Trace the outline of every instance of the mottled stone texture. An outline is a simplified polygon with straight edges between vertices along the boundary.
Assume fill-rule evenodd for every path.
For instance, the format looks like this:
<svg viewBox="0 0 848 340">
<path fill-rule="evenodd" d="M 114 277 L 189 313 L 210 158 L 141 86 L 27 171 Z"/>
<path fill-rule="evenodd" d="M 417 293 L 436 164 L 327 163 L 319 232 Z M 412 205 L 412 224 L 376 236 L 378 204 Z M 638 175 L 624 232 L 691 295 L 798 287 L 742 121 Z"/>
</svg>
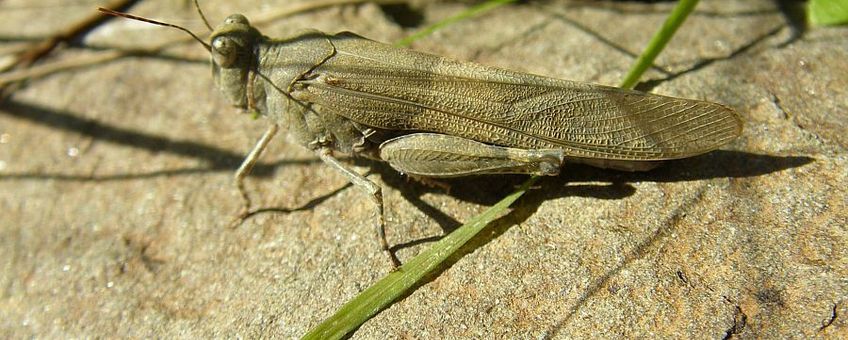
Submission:
<svg viewBox="0 0 848 340">
<path fill-rule="evenodd" d="M 431 280 L 362 326 L 353 338 L 511 337 L 774 338 L 840 337 L 848 328 L 848 136 L 848 28 L 800 30 L 770 1 L 703 1 L 639 87 L 663 94 L 722 102 L 737 109 L 746 120 L 743 136 L 720 151 L 668 164 L 648 173 L 632 174 L 571 165 L 561 176 L 544 180 L 507 216 L 487 230 Z M 297 337 L 390 270 L 374 236 L 376 213 L 369 199 L 303 148 L 277 140 L 248 182 L 256 201 L 280 210 L 258 215 L 234 230 L 226 227 L 240 203 L 230 175 L 266 124 L 235 113 L 213 88 L 204 50 L 196 45 L 184 45 L 159 56 L 138 56 L 64 72 L 30 82 L 0 107 L 0 337 Z M 414 44 L 415 49 L 527 72 L 615 85 L 673 4 L 554 2 L 504 7 L 446 28 Z M 513 189 L 521 177 L 453 179 L 450 192 L 408 181 L 384 165 L 356 162 L 358 169 L 384 185 L 390 241 L 406 260 Z M 396 18 L 377 5 L 344 6 L 282 19 L 262 30 L 277 37 L 308 26 L 327 31 L 351 30 L 380 41 L 393 41 L 427 23 L 452 15 L 467 5 L 446 2 L 429 3 Z M 86 6 L 35 8 L 30 1 L 5 1 L 0 28 L 3 52 L 66 26 L 93 11 Z M 115 21 L 86 37 L 91 46 L 145 46 L 181 33 L 125 21 Z M 178 2 L 143 1 L 132 12 L 202 29 L 191 7 Z M 213 22 L 236 10 L 251 16 L 280 6 L 284 1 L 202 1 Z M 77 48 L 60 50 L 44 63 L 75 59 L 101 51 Z"/>
</svg>

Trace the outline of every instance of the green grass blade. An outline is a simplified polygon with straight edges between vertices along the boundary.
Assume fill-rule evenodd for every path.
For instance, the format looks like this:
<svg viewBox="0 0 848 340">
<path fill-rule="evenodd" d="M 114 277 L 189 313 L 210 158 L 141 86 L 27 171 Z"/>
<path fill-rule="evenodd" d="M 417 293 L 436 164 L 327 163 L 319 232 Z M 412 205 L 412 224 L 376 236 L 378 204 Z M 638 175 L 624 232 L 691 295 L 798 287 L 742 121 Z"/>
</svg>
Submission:
<svg viewBox="0 0 848 340">
<path fill-rule="evenodd" d="M 303 339 L 335 339 L 342 338 L 407 292 L 429 273 L 440 266 L 444 261 L 476 235 L 495 219 L 503 215 L 510 205 L 525 193 L 535 180 L 535 177 L 526 182 L 517 190 L 487 210 L 453 232 L 443 238 L 431 247 L 407 262 L 396 271 L 390 273 L 358 295 L 339 309 L 335 314 L 310 331 Z"/>
<path fill-rule="evenodd" d="M 654 35 L 643 52 L 638 58 L 620 85 L 623 88 L 632 88 L 635 86 L 642 75 L 653 63 L 655 59 L 664 48 L 680 26 L 694 9 L 699 0 L 681 0 L 672 11 L 662 26 Z"/>
<path fill-rule="evenodd" d="M 490 0 L 472 7 L 459 13 L 456 15 L 442 20 L 420 30 L 415 33 L 404 38 L 396 42 L 394 46 L 407 47 L 413 42 L 433 33 L 438 30 L 457 22 L 471 18 L 480 14 L 498 7 L 516 1 L 514 0 Z"/>
<path fill-rule="evenodd" d="M 810 23 L 811 23 L 817 26 L 834 25 L 839 25 L 848 23 L 848 0 L 811 0 L 808 5 L 808 16 Z"/>
</svg>

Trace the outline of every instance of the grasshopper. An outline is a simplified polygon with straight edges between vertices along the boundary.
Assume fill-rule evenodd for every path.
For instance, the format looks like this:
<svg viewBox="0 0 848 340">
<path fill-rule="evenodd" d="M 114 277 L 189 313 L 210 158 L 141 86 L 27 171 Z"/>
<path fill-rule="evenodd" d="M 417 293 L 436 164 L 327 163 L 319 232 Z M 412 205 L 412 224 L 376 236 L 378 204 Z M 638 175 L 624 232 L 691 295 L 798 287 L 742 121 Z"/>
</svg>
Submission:
<svg viewBox="0 0 848 340">
<path fill-rule="evenodd" d="M 239 221 L 249 216 L 251 203 L 243 181 L 281 125 L 287 128 L 290 139 L 315 152 L 322 161 L 338 171 L 372 198 L 378 210 L 377 232 L 381 247 L 396 268 L 400 263 L 386 242 L 381 187 L 336 159 L 337 152 L 384 161 L 401 173 L 424 178 L 440 178 L 487 174 L 524 174 L 556 176 L 566 162 L 627 171 L 646 171 L 658 166 L 659 161 L 684 158 L 706 153 L 728 143 L 742 133 L 741 116 L 726 106 L 706 101 L 683 99 L 511 71 L 394 47 L 348 32 L 329 34 L 310 29 L 286 38 L 272 39 L 263 35 L 241 14 L 232 14 L 213 30 L 208 44 L 183 27 L 102 9 L 105 13 L 177 28 L 189 33 L 210 51 L 216 85 L 232 106 L 267 117 L 271 124 L 236 172 L 234 179 L 243 202 Z"/>
</svg>

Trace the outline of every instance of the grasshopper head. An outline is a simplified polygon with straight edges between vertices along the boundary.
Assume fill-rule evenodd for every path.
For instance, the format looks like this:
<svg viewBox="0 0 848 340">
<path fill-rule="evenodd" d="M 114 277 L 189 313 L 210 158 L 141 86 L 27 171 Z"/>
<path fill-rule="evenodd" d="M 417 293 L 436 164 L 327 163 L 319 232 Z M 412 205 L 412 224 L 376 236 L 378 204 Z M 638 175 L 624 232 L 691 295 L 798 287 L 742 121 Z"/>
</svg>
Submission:
<svg viewBox="0 0 848 340">
<path fill-rule="evenodd" d="M 241 108 L 247 108 L 247 85 L 249 73 L 254 70 L 256 66 L 255 43 L 261 39 L 261 34 L 248 22 L 247 18 L 240 14 L 233 14 L 226 18 L 213 32 L 211 36 L 210 50 L 213 67 L 213 74 L 216 84 L 232 105 Z"/>
</svg>

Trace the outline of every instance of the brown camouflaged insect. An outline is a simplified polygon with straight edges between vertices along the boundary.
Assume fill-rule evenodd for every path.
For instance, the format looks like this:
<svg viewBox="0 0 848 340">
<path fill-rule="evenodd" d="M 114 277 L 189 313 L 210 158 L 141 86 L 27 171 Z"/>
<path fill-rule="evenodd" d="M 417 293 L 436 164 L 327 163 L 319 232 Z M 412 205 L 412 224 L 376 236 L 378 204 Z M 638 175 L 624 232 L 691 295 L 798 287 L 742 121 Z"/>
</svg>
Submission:
<svg viewBox="0 0 848 340">
<path fill-rule="evenodd" d="M 105 13 L 181 29 L 199 40 L 211 53 L 215 80 L 222 93 L 234 106 L 269 118 L 270 126 L 235 174 L 235 180 L 244 202 L 239 221 L 250 215 L 250 200 L 242 182 L 281 125 L 287 128 L 293 140 L 315 152 L 325 163 L 337 169 L 355 185 L 365 190 L 375 201 L 379 211 L 378 233 L 382 248 L 396 267 L 401 263 L 390 250 L 385 236 L 381 187 L 338 161 L 334 155 L 335 151 L 384 161 L 400 172 L 418 177 L 439 178 L 483 174 L 511 174 L 558 175 L 563 163 L 570 162 L 628 171 L 652 170 L 660 161 L 700 155 L 727 144 L 742 133 L 741 116 L 726 106 L 704 101 L 669 97 L 630 90 L 540 76 L 459 61 L 384 44 L 347 32 L 329 35 L 312 29 L 286 38 L 273 39 L 262 35 L 242 14 L 231 15 L 212 32 L 209 45 L 185 28 L 100 8 Z"/>
</svg>

